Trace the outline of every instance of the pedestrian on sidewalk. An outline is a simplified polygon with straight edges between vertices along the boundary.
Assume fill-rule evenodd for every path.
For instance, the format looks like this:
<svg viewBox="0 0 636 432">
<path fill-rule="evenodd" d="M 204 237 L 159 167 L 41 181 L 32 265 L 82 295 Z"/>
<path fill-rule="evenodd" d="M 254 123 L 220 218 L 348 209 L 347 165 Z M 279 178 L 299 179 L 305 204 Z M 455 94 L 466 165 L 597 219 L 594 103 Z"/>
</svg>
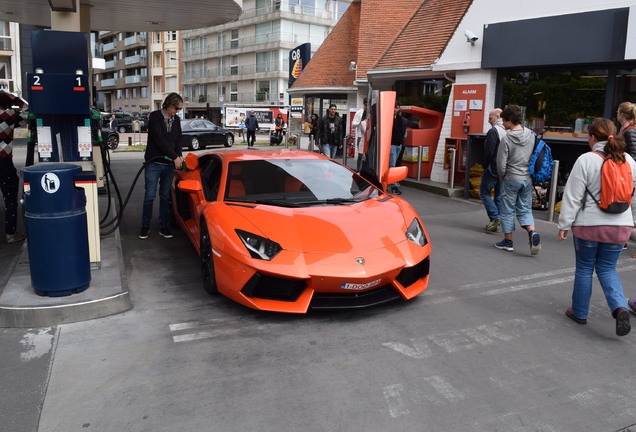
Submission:
<svg viewBox="0 0 636 432">
<path fill-rule="evenodd" d="M 0 90 L 0 189 L 2 193 L 5 205 L 5 231 L 7 243 L 15 243 L 24 240 L 26 237 L 24 233 L 17 232 L 17 219 L 19 178 L 13 162 L 13 146 L 14 130 L 16 126 L 25 126 L 27 121 L 26 116 L 21 111 L 28 109 L 28 104 L 23 100 L 8 92 Z M 13 108 L 15 105 L 17 109 Z"/>
<path fill-rule="evenodd" d="M 366 118 L 367 102 L 367 98 L 363 98 L 363 107 L 358 110 L 354 116 L 351 126 L 355 128 L 356 136 L 356 150 L 358 158 L 357 161 L 357 166 L 356 170 L 360 173 L 364 159 L 364 135 L 366 131 Z"/>
<path fill-rule="evenodd" d="M 480 185 L 479 194 L 489 218 L 489 222 L 484 229 L 488 232 L 496 232 L 500 230 L 501 218 L 499 210 L 500 202 L 500 184 L 497 169 L 496 161 L 499 144 L 506 133 L 501 116 L 502 109 L 496 108 L 489 112 L 488 122 L 492 125 L 486 136 L 484 146 L 484 151 L 483 172 Z M 490 197 L 494 189 L 494 200 Z"/>
<path fill-rule="evenodd" d="M 531 255 L 537 255 L 541 248 L 539 234 L 535 231 L 534 220 L 532 212 L 533 192 L 533 182 L 528 173 L 529 160 L 533 151 L 535 136 L 532 131 L 521 125 L 522 117 L 521 108 L 517 105 L 509 105 L 504 108 L 501 115 L 504 126 L 508 132 L 500 142 L 497 155 L 497 170 L 501 184 L 501 198 L 500 210 L 504 239 L 494 245 L 497 249 L 513 252 L 513 233 L 515 229 L 515 214 L 519 223 L 528 233 Z"/>
<path fill-rule="evenodd" d="M 245 126 L 247 133 L 247 143 L 248 147 L 253 147 L 255 143 L 255 135 L 256 131 L 260 129 L 257 118 L 255 117 L 255 113 L 252 109 L 249 116 L 245 120 Z"/>
<path fill-rule="evenodd" d="M 587 321 L 592 291 L 592 279 L 595 270 L 611 313 L 616 322 L 616 335 L 621 336 L 628 334 L 631 329 L 628 310 L 621 282 L 616 269 L 616 265 L 624 244 L 629 239 L 634 223 L 632 213 L 629 209 L 621 213 L 606 213 L 599 208 L 593 197 L 599 196 L 601 188 L 601 169 L 605 159 L 595 152 L 603 152 L 607 158 L 619 164 L 626 163 L 631 164 L 632 178 L 636 181 L 636 163 L 632 157 L 625 152 L 625 143 L 623 137 L 616 135 L 616 128 L 610 120 L 597 117 L 589 127 L 588 145 L 592 151 L 579 156 L 572 169 L 565 186 L 558 225 L 558 240 L 567 240 L 568 231 L 572 231 L 576 262 L 576 267 L 571 306 L 567 308 L 565 314 L 579 324 L 584 325 Z M 636 311 L 634 301 L 630 298 L 630 308 Z"/>
</svg>

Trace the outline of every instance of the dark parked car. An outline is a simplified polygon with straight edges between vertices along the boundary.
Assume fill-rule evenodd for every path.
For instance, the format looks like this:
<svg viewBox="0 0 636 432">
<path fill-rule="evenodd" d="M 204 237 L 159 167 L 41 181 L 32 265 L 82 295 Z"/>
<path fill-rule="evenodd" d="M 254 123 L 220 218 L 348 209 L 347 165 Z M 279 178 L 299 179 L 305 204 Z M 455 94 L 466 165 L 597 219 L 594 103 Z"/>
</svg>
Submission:
<svg viewBox="0 0 636 432">
<path fill-rule="evenodd" d="M 145 131 L 147 126 L 145 121 L 140 117 L 134 117 L 127 113 L 114 113 L 118 121 L 117 132 L 122 133 L 127 133 L 133 132 L 132 121 L 136 120 L 140 122 L 140 130 Z M 109 127 L 110 118 L 112 114 L 107 114 L 102 117 L 104 127 Z"/>
<path fill-rule="evenodd" d="M 119 133 L 111 129 L 102 126 L 102 130 L 101 130 L 103 142 L 106 143 L 107 147 L 112 150 L 117 149 L 119 142 Z"/>
<path fill-rule="evenodd" d="M 208 146 L 217 145 L 222 145 L 226 147 L 232 147 L 234 141 L 234 137 L 233 133 L 226 129 L 224 129 L 207 120 L 201 119 L 186 119 L 181 121 L 182 133 L 182 137 L 181 141 L 182 147 L 187 147 L 191 150 L 198 150 L 203 149 Z"/>
</svg>

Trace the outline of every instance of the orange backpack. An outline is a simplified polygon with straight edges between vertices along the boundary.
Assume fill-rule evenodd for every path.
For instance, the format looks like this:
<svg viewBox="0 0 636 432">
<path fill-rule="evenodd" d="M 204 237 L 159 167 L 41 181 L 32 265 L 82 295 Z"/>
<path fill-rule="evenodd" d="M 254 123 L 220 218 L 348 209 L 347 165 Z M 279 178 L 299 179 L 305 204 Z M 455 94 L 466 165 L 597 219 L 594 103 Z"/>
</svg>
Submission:
<svg viewBox="0 0 636 432">
<path fill-rule="evenodd" d="M 601 211 L 608 213 L 622 213 L 630 207 L 634 189 L 631 165 L 626 161 L 622 163 L 618 163 L 606 157 L 605 153 L 600 151 L 593 152 L 604 159 L 601 169 L 601 180 L 600 201 L 596 199 L 586 187 L 586 191 L 599 207 Z"/>
</svg>

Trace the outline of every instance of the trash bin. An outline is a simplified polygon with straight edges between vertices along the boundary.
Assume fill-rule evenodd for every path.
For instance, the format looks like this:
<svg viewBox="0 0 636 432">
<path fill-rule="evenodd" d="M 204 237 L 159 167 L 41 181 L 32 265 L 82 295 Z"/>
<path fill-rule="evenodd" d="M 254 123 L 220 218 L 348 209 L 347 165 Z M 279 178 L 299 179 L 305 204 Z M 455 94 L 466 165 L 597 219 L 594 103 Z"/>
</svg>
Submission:
<svg viewBox="0 0 636 432">
<path fill-rule="evenodd" d="M 24 210 L 32 288 L 37 295 L 55 297 L 66 296 L 87 290 L 91 279 L 86 208 L 86 197 L 83 189 L 75 186 L 74 176 L 82 171 L 79 165 L 60 163 L 43 163 L 27 167 L 21 170 L 25 186 L 23 206 Z"/>
</svg>

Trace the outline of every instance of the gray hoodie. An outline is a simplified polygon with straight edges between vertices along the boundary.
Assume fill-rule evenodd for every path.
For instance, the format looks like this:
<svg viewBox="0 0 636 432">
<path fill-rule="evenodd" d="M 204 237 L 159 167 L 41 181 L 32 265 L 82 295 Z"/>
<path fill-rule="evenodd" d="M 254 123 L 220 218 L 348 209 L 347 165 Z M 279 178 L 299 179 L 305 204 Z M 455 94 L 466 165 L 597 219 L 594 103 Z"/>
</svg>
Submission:
<svg viewBox="0 0 636 432">
<path fill-rule="evenodd" d="M 513 180 L 532 180 L 528 173 L 528 163 L 533 150 L 535 140 L 535 136 L 529 129 L 525 128 L 519 129 L 510 129 L 502 139 L 497 152 L 497 170 L 500 179 Z"/>
</svg>

